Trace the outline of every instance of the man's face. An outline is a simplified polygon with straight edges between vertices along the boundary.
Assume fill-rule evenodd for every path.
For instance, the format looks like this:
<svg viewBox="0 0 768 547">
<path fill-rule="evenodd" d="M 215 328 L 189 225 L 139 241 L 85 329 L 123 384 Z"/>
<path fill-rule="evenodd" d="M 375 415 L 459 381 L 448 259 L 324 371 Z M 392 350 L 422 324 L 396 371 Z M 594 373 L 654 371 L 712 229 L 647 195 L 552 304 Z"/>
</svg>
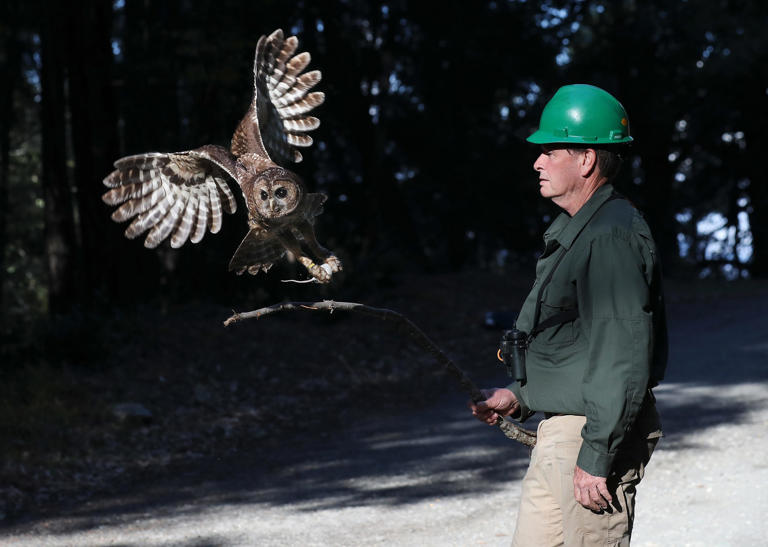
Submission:
<svg viewBox="0 0 768 547">
<path fill-rule="evenodd" d="M 584 185 L 584 179 L 581 174 L 581 166 L 583 153 L 579 150 L 570 150 L 560 145 L 542 145 L 542 152 L 533 165 L 534 169 L 539 174 L 540 192 L 543 197 L 550 199 L 558 205 L 565 208 L 570 198 L 579 193 Z"/>
</svg>

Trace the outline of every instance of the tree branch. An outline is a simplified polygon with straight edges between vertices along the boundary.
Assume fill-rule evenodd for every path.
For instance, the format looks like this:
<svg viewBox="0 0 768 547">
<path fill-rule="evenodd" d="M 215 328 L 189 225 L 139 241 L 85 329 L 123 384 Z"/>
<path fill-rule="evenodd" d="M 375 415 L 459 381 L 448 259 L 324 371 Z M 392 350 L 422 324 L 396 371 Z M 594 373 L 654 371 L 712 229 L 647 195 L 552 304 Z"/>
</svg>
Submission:
<svg viewBox="0 0 768 547">
<path fill-rule="evenodd" d="M 374 308 L 359 303 L 325 300 L 316 302 L 292 302 L 277 304 L 262 308 L 253 311 L 241 313 L 236 312 L 224 322 L 225 326 L 248 319 L 257 319 L 265 316 L 284 311 L 299 310 L 327 311 L 332 314 L 337 310 L 361 313 L 380 319 L 394 322 L 400 327 L 420 346 L 428 351 L 459 383 L 464 391 L 468 393 L 473 402 L 477 402 L 485 399 L 481 392 L 466 374 L 442 351 L 428 338 L 426 334 L 407 318 L 398 312 L 383 308 Z M 534 446 L 536 442 L 536 434 L 500 417 L 496 424 L 508 438 L 515 440 L 530 447 Z"/>
</svg>

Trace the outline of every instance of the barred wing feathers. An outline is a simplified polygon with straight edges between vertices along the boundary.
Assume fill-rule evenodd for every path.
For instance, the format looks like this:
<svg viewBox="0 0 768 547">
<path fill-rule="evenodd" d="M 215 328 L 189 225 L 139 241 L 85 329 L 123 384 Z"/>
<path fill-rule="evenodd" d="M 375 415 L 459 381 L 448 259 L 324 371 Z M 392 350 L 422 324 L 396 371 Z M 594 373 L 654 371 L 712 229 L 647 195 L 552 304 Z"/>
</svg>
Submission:
<svg viewBox="0 0 768 547">
<path fill-rule="evenodd" d="M 306 52 L 295 54 L 299 41 L 294 35 L 285 39 L 282 30 L 278 29 L 268 36 L 262 36 L 257 45 L 254 63 L 254 97 L 249 110 L 233 136 L 231 150 L 234 155 L 239 156 L 249 153 L 255 153 L 282 164 L 302 161 L 302 156 L 297 147 L 308 147 L 314 142 L 307 133 L 317 128 L 320 124 L 319 118 L 306 115 L 325 101 L 324 93 L 311 91 L 321 80 L 321 72 L 317 70 L 303 72 L 310 62 L 310 54 Z"/>
<path fill-rule="evenodd" d="M 113 221 L 120 222 L 134 219 L 125 231 L 126 238 L 133 239 L 149 230 L 144 243 L 146 248 L 154 248 L 170 236 L 170 245 L 175 248 L 182 246 L 187 240 L 197 244 L 207 232 L 216 233 L 221 229 L 222 211 L 233 214 L 237 208 L 237 203 L 228 181 L 235 178 L 235 159 L 221 146 L 208 145 L 194 150 L 174 153 L 150 153 L 126 157 L 115 162 L 115 170 L 104 179 L 104 184 L 111 189 L 102 196 L 103 201 L 110 205 L 119 205 L 112 215 Z"/>
</svg>

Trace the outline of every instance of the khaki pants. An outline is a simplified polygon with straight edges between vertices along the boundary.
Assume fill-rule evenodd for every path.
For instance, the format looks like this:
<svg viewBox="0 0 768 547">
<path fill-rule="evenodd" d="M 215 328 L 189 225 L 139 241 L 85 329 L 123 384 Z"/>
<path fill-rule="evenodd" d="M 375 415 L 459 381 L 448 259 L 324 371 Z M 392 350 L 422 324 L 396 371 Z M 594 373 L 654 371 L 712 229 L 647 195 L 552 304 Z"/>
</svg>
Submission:
<svg viewBox="0 0 768 547">
<path fill-rule="evenodd" d="M 537 431 L 538 436 L 529 467 L 522 484 L 522 492 L 516 528 L 512 543 L 513 547 L 595 546 L 629 546 L 635 509 L 636 486 L 643 477 L 645 467 L 661 434 L 655 408 L 650 404 L 641 417 L 645 427 L 635 427 L 639 431 L 622 444 L 606 484 L 613 498 L 612 507 L 598 514 L 580 505 L 575 499 L 573 481 L 574 469 L 582 441 L 581 432 L 586 420 L 584 416 L 565 415 L 552 417 L 541 421 Z"/>
</svg>

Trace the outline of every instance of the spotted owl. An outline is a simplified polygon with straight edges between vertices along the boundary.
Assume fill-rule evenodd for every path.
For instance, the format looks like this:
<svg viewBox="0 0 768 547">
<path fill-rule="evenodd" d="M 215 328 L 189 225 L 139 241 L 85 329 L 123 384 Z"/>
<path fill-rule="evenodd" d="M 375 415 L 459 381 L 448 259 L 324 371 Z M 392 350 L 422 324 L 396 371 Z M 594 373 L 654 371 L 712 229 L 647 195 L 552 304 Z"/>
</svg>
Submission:
<svg viewBox="0 0 768 547">
<path fill-rule="evenodd" d="M 104 184 L 111 189 L 103 195 L 103 202 L 118 207 L 111 216 L 116 223 L 134 219 L 124 232 L 130 240 L 148 231 L 144 243 L 146 248 L 154 248 L 169 237 L 172 248 L 181 247 L 186 241 L 199 242 L 207 231 L 217 233 L 221 227 L 223 213 L 234 213 L 237 209 L 237 200 L 230 184 L 236 182 L 243 196 L 248 213 L 248 231 L 229 263 L 229 270 L 239 274 L 266 271 L 289 251 L 317 281 L 325 283 L 342 267 L 338 258 L 317 242 L 313 226 L 316 217 L 321 214 L 326 195 L 307 192 L 301 178 L 282 165 L 303 160 L 299 148 L 312 146 L 312 139 L 307 133 L 317 128 L 320 120 L 307 114 L 324 101 L 324 93 L 312 90 L 322 78 L 319 70 L 305 71 L 310 61 L 309 52 L 297 53 L 298 41 L 295 36 L 284 38 L 283 31 L 279 29 L 259 39 L 255 52 L 253 97 L 250 107 L 234 133 L 229 150 L 219 145 L 206 145 L 193 150 L 170 153 L 148 153 L 125 157 L 115 162 L 115 170 L 104 179 Z"/>
</svg>

